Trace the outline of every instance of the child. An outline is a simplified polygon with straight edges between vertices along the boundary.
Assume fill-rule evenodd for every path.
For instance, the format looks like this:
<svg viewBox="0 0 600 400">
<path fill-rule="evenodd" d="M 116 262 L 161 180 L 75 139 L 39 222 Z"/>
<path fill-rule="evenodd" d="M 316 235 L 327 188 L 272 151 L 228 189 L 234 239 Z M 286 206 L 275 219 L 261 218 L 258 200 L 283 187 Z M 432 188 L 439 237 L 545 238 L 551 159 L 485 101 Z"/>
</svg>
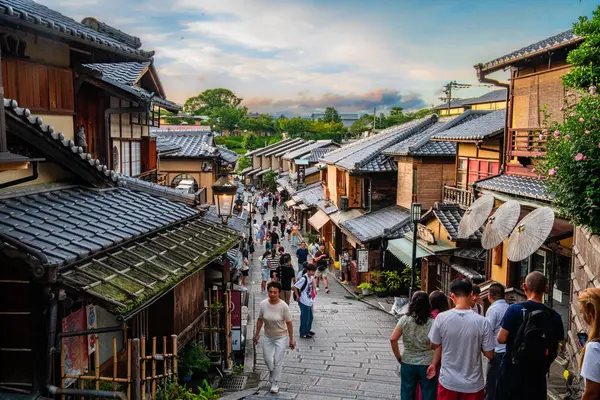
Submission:
<svg viewBox="0 0 600 400">
<path fill-rule="evenodd" d="M 265 294 L 266 288 L 267 283 L 270 279 L 270 271 L 267 257 L 269 256 L 271 252 L 270 251 L 266 251 L 263 255 L 261 260 L 262 266 L 261 273 L 262 271 L 261 292 L 261 293 Z"/>
</svg>

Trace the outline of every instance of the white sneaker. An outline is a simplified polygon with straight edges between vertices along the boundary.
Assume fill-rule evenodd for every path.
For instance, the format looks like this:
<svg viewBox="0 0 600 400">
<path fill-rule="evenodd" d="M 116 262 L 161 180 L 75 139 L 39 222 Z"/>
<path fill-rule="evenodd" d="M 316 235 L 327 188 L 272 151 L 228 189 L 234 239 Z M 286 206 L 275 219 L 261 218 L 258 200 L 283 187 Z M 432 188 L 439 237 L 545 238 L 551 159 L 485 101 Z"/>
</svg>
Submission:
<svg viewBox="0 0 600 400">
<path fill-rule="evenodd" d="M 273 384 L 270 389 L 270 393 L 271 393 L 275 394 L 279 392 L 279 387 L 275 384 Z"/>
<path fill-rule="evenodd" d="M 316 288 L 317 291 L 320 291 L 320 289 L 318 285 Z"/>
</svg>

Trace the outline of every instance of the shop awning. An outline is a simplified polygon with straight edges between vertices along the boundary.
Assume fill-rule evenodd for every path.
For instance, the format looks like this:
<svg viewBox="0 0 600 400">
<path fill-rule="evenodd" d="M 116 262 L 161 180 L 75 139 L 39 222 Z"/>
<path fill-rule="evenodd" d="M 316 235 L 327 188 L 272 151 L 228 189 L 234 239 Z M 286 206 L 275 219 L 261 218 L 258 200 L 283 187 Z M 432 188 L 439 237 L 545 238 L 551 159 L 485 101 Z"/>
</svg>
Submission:
<svg viewBox="0 0 600 400">
<path fill-rule="evenodd" d="M 413 242 L 405 238 L 401 238 L 399 239 L 394 239 L 389 241 L 387 250 L 399 260 L 406 265 L 410 266 L 412 262 L 412 252 Z M 417 250 L 416 255 L 417 259 L 424 257 L 429 256 L 434 254 L 417 246 Z"/>
<path fill-rule="evenodd" d="M 296 205 L 295 204 L 292 208 L 295 210 L 300 210 L 300 207 Z"/>
<path fill-rule="evenodd" d="M 251 165 L 250 167 L 248 167 L 241 171 L 240 175 L 245 175 L 254 169 Z"/>
<path fill-rule="evenodd" d="M 291 199 L 285 202 L 286 207 L 291 207 L 297 204 L 295 200 L 293 199 Z"/>
<path fill-rule="evenodd" d="M 323 211 L 320 210 L 312 216 L 308 221 L 314 228 L 318 230 L 322 228 L 330 219 Z"/>
<path fill-rule="evenodd" d="M 265 169 L 261 171 L 256 174 L 257 178 L 259 176 L 262 176 L 268 172 L 271 171 L 271 168 L 267 168 L 269 169 Z"/>
<path fill-rule="evenodd" d="M 246 173 L 246 175 L 251 176 L 249 175 L 253 175 L 263 170 L 261 169 L 263 168 L 258 168 L 254 169 Z"/>
<path fill-rule="evenodd" d="M 455 264 L 452 264 L 451 267 L 452 269 L 461 274 L 467 278 L 475 282 L 481 282 L 485 281 L 485 276 L 484 276 L 480 274 L 476 271 L 470 268 Z"/>
<path fill-rule="evenodd" d="M 310 207 L 305 204 L 300 204 L 299 206 L 300 210 L 304 211 L 309 209 Z"/>
<path fill-rule="evenodd" d="M 302 202 L 302 199 L 299 197 L 301 196 L 295 195 L 291 198 L 294 200 L 298 203 Z"/>
</svg>

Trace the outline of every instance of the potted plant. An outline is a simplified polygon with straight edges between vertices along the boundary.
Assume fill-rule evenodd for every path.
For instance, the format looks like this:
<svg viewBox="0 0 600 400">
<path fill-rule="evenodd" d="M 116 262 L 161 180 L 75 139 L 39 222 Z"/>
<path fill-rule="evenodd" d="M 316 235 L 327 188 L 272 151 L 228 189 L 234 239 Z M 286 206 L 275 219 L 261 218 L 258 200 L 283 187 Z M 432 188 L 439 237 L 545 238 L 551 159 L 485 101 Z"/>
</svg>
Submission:
<svg viewBox="0 0 600 400">
<path fill-rule="evenodd" d="M 387 288 L 389 294 L 395 297 L 399 297 L 408 294 L 408 290 L 410 283 L 410 268 L 409 270 L 409 280 L 407 283 L 404 271 L 401 275 L 398 271 L 393 270 L 389 271 L 384 271 L 383 273 L 385 281 L 385 285 Z"/>
<path fill-rule="evenodd" d="M 221 358 L 222 356 L 220 351 L 208 351 L 206 354 L 207 356 L 210 360 L 212 365 L 220 365 L 221 363 Z"/>
<path fill-rule="evenodd" d="M 185 348 L 182 353 L 179 360 L 179 370 L 183 382 L 188 382 L 192 380 L 192 376 L 196 373 L 206 373 L 210 369 L 211 361 L 201 346 L 197 345 L 190 345 Z"/>
<path fill-rule="evenodd" d="M 362 290 L 362 292 L 363 296 L 370 295 L 372 290 L 373 290 L 373 285 L 369 282 L 364 282 L 358 285 L 358 289 Z"/>
<path fill-rule="evenodd" d="M 374 292 L 377 297 L 386 297 L 388 294 L 388 290 L 386 286 L 384 285 L 378 285 L 373 288 Z"/>
</svg>

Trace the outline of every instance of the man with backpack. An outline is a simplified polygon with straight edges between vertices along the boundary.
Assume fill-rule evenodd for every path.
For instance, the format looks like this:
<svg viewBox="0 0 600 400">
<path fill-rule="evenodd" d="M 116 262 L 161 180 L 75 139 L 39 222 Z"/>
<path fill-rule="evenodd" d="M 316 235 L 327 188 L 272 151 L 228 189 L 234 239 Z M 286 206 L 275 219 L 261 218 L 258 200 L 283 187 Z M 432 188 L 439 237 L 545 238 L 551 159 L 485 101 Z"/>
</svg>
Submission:
<svg viewBox="0 0 600 400">
<path fill-rule="evenodd" d="M 312 331 L 313 313 L 313 299 L 312 295 L 313 285 L 312 278 L 315 274 L 316 269 L 315 265 L 306 263 L 306 273 L 300 278 L 298 280 L 293 287 L 294 293 L 294 299 L 298 302 L 300 309 L 300 337 L 304 339 L 313 337 L 315 333 Z"/>
<path fill-rule="evenodd" d="M 517 400 L 521 399 L 534 400 L 547 400 L 547 377 L 551 365 L 557 356 L 559 345 L 564 339 L 564 329 L 560 315 L 543 304 L 545 294 L 548 290 L 547 279 L 541 272 L 535 271 L 527 275 L 523 288 L 528 298 L 527 302 L 510 305 L 505 313 L 501 328 L 498 334 L 498 343 L 507 345 L 506 354 L 501 365 L 501 371 L 496 390 L 496 399 Z"/>
</svg>

